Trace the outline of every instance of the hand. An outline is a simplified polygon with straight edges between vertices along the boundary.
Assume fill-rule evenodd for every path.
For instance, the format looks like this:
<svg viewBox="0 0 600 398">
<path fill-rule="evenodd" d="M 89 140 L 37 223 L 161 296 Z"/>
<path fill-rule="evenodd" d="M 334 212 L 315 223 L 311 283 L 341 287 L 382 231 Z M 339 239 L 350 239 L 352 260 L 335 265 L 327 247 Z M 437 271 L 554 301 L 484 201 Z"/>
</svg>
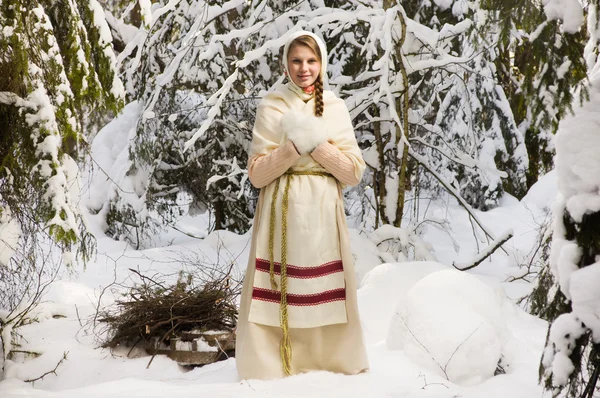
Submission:
<svg viewBox="0 0 600 398">
<path fill-rule="evenodd" d="M 310 153 L 319 145 L 327 140 L 326 129 L 325 124 L 321 118 L 318 118 L 311 114 L 304 113 L 296 110 L 290 110 L 282 116 L 281 123 L 282 131 L 294 145 L 299 154 L 303 154 Z"/>
</svg>

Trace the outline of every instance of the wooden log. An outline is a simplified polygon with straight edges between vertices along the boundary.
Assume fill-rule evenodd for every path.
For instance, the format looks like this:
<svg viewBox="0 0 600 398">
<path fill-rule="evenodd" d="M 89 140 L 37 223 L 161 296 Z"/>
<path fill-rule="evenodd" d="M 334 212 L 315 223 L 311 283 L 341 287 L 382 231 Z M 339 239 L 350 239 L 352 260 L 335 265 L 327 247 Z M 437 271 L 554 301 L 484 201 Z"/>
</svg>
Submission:
<svg viewBox="0 0 600 398">
<path fill-rule="evenodd" d="M 152 345 L 155 343 L 149 343 L 145 350 L 151 355 L 165 355 L 181 365 L 203 365 L 212 363 L 218 360 L 233 356 L 235 348 L 235 334 L 232 332 L 223 332 L 210 331 L 206 332 L 182 332 L 180 337 L 171 338 L 169 342 L 169 348 L 158 348 Z M 215 350 L 206 351 L 206 345 L 207 345 Z M 180 349 L 185 345 L 187 349 Z"/>
</svg>

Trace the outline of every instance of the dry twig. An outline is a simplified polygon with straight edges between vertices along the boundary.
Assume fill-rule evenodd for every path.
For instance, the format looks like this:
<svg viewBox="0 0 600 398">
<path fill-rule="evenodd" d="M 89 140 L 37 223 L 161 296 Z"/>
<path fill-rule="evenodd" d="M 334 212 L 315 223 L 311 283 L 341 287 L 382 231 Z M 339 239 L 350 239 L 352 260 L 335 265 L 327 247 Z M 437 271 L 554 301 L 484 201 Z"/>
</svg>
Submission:
<svg viewBox="0 0 600 398">
<path fill-rule="evenodd" d="M 53 370 L 46 372 L 40 376 L 34 379 L 29 379 L 24 381 L 28 383 L 30 382 L 32 383 L 34 382 L 42 379 L 46 376 L 50 374 L 54 374 L 56 377 L 57 373 L 56 372 L 59 366 L 66 360 L 67 360 L 68 352 L 64 352 L 63 357 L 57 364 Z"/>
<path fill-rule="evenodd" d="M 153 280 L 148 284 L 149 278 L 142 278 L 142 284 L 132 287 L 123 300 L 117 301 L 117 310 L 107 311 L 100 314 L 99 321 L 108 325 L 110 331 L 108 340 L 101 345 L 106 348 L 113 348 L 119 345 L 137 344 L 140 340 L 148 342 L 155 340 L 159 340 L 159 345 L 178 333 L 194 330 L 225 330 L 232 331 L 235 327 L 237 318 L 236 295 L 228 275 L 223 276 L 217 280 L 206 282 L 200 287 L 196 287 L 190 275 L 181 275 L 179 280 L 173 286 L 166 286 Z"/>
</svg>

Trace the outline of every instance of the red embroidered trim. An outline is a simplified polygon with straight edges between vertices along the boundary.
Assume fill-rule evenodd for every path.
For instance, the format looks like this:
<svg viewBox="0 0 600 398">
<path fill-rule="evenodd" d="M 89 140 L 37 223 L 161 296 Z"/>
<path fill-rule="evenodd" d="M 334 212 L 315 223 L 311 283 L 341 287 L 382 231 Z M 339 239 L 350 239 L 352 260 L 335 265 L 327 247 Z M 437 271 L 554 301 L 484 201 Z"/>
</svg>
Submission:
<svg viewBox="0 0 600 398">
<path fill-rule="evenodd" d="M 340 301 L 345 300 L 345 288 L 340 288 L 338 289 L 330 290 L 320 293 L 303 295 L 299 294 L 287 294 L 287 304 L 293 306 L 310 306 L 323 304 L 335 301 Z M 257 300 L 280 303 L 281 297 L 281 292 L 273 290 L 254 287 L 252 295 L 252 298 Z"/>
<path fill-rule="evenodd" d="M 330 262 L 329 262 L 322 265 L 310 267 L 303 267 L 291 265 L 287 265 L 287 273 L 288 277 L 302 279 L 306 279 L 320 277 L 343 271 L 343 265 L 341 260 L 335 260 Z M 257 258 L 256 261 L 256 270 L 269 273 L 270 268 L 270 264 L 268 260 Z M 276 274 L 280 274 L 281 270 L 281 264 L 278 262 L 274 262 L 274 270 Z"/>
</svg>

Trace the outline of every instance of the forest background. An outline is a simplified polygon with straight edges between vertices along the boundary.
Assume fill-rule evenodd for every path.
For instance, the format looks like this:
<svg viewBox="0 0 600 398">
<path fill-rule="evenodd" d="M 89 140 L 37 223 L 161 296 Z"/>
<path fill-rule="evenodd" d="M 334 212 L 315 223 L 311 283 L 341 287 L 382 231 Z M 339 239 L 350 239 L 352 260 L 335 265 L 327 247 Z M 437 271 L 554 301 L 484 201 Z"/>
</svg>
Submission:
<svg viewBox="0 0 600 398">
<path fill-rule="evenodd" d="M 360 185 L 345 190 L 347 218 L 377 245 L 382 263 L 432 259 L 434 246 L 421 240 L 423 228 L 439 228 L 452 237 L 452 223 L 420 209 L 425 200 L 455 200 L 467 211 L 480 256 L 458 268 L 471 268 L 513 236 L 511 231 L 495 236 L 476 214 L 496 208 L 505 195 L 521 199 L 540 178 L 555 168 L 558 129 L 577 107 L 593 104 L 600 36 L 598 0 L 513 0 L 321 1 L 176 0 L 164 1 L 0 0 L 0 8 L 0 268 L 0 325 L 3 359 L 8 358 L 13 340 L 61 267 L 84 263 L 94 255 L 95 238 L 87 226 L 88 214 L 103 219 L 103 234 L 139 249 L 154 248 L 157 232 L 175 226 L 182 217 L 209 214 L 209 231 L 226 230 L 243 235 L 250 229 L 258 192 L 249 184 L 245 167 L 256 106 L 261 97 L 284 79 L 279 54 L 289 35 L 299 29 L 314 31 L 328 44 L 329 88 L 346 101 L 368 169 Z M 541 372 L 546 387 L 562 394 L 593 394 L 600 371 L 598 304 L 578 313 L 565 275 L 595 264 L 600 249 L 597 176 L 583 181 L 559 198 L 553 221 L 540 226 L 539 245 L 526 260 L 524 276 L 537 285 L 524 305 L 527 310 L 564 330 L 568 318 L 567 337 L 548 337 L 546 359 Z M 100 129 L 126 109 L 136 117 L 116 170 L 95 160 L 90 149 Z M 90 199 L 81 205 L 81 179 L 86 174 L 103 177 L 89 180 Z M 591 195 L 583 205 L 566 204 L 578 191 Z"/>
</svg>

